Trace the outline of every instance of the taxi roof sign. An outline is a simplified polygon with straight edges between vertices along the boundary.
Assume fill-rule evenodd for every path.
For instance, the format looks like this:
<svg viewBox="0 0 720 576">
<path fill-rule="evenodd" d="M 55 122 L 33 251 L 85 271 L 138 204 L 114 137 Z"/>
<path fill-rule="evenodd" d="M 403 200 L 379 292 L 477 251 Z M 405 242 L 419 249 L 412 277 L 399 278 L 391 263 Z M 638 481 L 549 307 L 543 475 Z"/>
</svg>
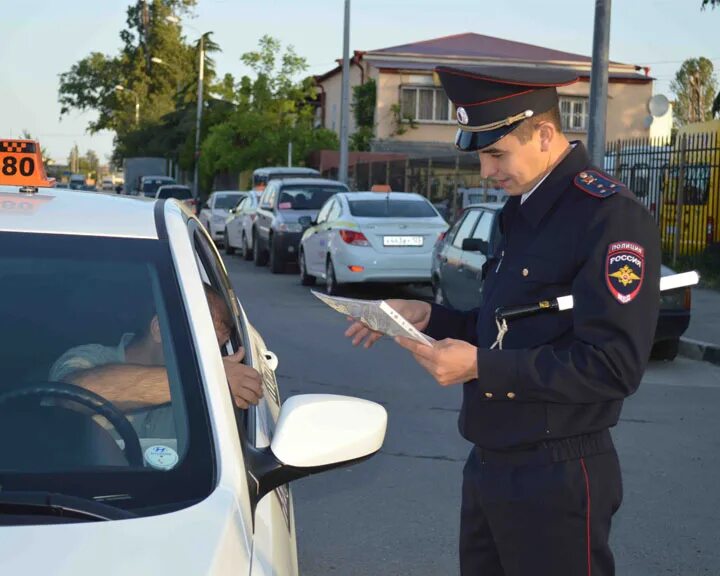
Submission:
<svg viewBox="0 0 720 576">
<path fill-rule="evenodd" d="M 55 179 L 48 178 L 45 172 L 40 145 L 37 141 L 20 139 L 0 140 L 0 185 L 27 187 L 54 187 Z"/>
</svg>

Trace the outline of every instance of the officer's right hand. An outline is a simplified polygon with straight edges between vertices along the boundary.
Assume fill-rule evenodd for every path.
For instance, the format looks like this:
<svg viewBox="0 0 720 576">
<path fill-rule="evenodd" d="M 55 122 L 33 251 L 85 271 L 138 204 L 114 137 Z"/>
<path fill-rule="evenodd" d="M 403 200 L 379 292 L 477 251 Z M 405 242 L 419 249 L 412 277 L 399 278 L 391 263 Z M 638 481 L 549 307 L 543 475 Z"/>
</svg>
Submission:
<svg viewBox="0 0 720 576">
<path fill-rule="evenodd" d="M 385 301 L 394 309 L 411 323 L 414 327 L 420 331 L 424 331 L 430 321 L 431 307 L 429 303 L 417 300 L 390 299 Z M 364 348 L 369 348 L 384 335 L 379 332 L 371 330 L 367 326 L 353 318 L 347 318 L 352 324 L 345 333 L 345 336 L 352 338 L 352 345 L 356 346 L 364 341 Z"/>
</svg>

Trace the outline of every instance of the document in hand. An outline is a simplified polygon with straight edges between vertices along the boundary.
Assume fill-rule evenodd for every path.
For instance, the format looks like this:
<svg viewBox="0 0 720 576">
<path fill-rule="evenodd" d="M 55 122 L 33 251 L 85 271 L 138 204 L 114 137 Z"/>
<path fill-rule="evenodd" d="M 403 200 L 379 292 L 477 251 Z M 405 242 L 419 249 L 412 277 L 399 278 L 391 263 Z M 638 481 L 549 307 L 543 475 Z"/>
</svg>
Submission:
<svg viewBox="0 0 720 576">
<path fill-rule="evenodd" d="M 365 300 L 330 296 L 311 290 L 312 294 L 339 313 L 356 319 L 372 330 L 385 334 L 392 337 L 401 336 L 412 339 L 424 344 L 431 346 L 434 340 L 421 332 L 383 300 Z"/>
</svg>

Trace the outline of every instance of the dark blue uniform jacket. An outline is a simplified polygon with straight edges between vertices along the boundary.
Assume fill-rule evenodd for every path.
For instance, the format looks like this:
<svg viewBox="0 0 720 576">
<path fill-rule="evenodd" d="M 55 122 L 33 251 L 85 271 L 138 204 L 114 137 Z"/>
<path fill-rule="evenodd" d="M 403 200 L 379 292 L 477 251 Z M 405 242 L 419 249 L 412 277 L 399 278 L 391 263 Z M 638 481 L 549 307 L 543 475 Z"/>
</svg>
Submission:
<svg viewBox="0 0 720 576">
<path fill-rule="evenodd" d="M 459 425 L 462 436 L 478 446 L 500 450 L 524 447 L 549 439 L 569 437 L 605 429 L 617 423 L 624 398 L 636 391 L 650 355 L 659 307 L 660 245 L 658 228 L 644 206 L 624 186 L 591 167 L 584 145 L 579 142 L 521 206 L 520 197 L 510 197 L 500 215 L 502 238 L 488 262 L 479 307 L 469 312 L 458 312 L 434 304 L 427 333 L 437 339 L 458 338 L 477 346 L 478 379 L 465 383 Z M 494 313 L 499 306 L 527 304 L 572 294 L 575 306 L 571 311 L 543 313 L 511 322 L 501 350 L 490 349 L 497 335 Z"/>
</svg>

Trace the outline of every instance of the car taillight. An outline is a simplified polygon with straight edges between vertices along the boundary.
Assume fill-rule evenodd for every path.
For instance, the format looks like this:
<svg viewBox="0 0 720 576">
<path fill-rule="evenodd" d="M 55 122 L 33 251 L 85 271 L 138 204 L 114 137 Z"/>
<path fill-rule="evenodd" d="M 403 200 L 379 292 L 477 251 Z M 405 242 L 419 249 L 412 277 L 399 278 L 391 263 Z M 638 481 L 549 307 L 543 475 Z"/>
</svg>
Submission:
<svg viewBox="0 0 720 576">
<path fill-rule="evenodd" d="M 369 242 L 363 233 L 355 231 L 342 229 L 344 230 L 339 230 L 340 236 L 345 243 L 358 246 L 369 246 Z"/>
</svg>

